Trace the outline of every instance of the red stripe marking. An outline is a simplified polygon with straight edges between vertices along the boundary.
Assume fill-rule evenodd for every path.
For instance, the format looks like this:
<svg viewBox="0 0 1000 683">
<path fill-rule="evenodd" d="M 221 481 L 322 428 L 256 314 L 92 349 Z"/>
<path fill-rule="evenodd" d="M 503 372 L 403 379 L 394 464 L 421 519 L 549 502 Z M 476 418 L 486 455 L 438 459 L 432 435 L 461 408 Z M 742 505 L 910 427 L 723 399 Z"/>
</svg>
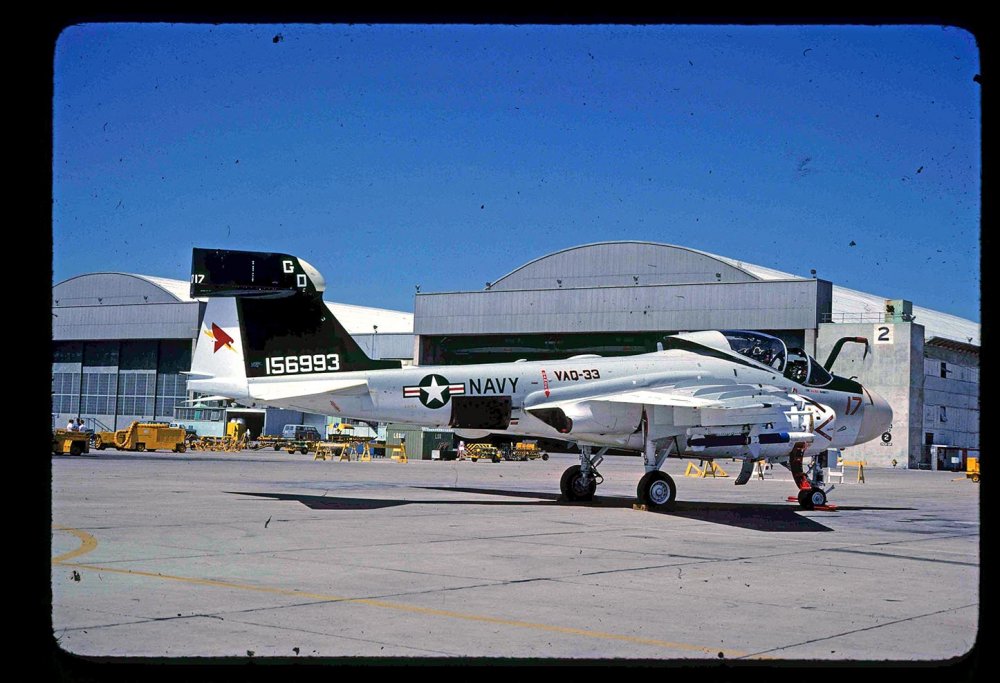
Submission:
<svg viewBox="0 0 1000 683">
<path fill-rule="evenodd" d="M 813 430 L 828 440 L 832 441 L 832 437 L 831 437 L 821 430 L 824 427 L 832 421 L 833 421 L 834 417 L 832 416 L 829 418 L 818 427 Z"/>
</svg>

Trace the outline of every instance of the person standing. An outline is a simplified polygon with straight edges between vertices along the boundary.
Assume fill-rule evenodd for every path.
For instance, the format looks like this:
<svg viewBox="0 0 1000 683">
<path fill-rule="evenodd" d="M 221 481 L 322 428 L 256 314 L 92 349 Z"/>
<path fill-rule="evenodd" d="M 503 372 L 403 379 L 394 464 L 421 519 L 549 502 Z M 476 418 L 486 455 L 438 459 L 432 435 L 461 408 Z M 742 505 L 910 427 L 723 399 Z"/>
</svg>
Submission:
<svg viewBox="0 0 1000 683">
<path fill-rule="evenodd" d="M 71 418 L 70 418 L 66 427 L 67 432 L 68 431 L 77 431 L 76 422 Z"/>
</svg>

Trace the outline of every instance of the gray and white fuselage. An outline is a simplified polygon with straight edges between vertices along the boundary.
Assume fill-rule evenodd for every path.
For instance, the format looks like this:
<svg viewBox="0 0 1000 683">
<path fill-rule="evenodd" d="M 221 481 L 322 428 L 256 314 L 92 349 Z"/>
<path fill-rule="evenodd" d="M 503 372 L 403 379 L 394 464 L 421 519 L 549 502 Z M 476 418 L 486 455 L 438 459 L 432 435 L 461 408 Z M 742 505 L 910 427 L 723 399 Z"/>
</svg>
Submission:
<svg viewBox="0 0 1000 683">
<path fill-rule="evenodd" d="M 617 447 L 641 451 L 647 439 L 655 442 L 678 436 L 681 456 L 778 458 L 789 453 L 788 441 L 734 445 L 694 446 L 687 443 L 701 435 L 738 435 L 763 431 L 739 420 L 738 408 L 725 425 L 700 419 L 700 414 L 712 410 L 711 401 L 741 396 L 748 410 L 765 410 L 776 390 L 796 403 L 799 410 L 777 410 L 766 431 L 798 435 L 809 444 L 803 454 L 810 455 L 831 448 L 843 448 L 872 439 L 882 431 L 887 404 L 880 397 L 797 384 L 773 370 L 676 349 L 625 357 L 579 356 L 564 360 L 449 366 L 417 366 L 393 370 L 358 371 L 247 379 L 243 394 L 232 398 L 251 403 L 369 421 L 404 423 L 434 428 L 449 428 L 453 396 L 511 397 L 510 425 L 507 429 L 463 430 L 471 437 L 492 433 L 558 439 L 589 445 Z M 560 404 L 574 421 L 570 432 L 561 432 L 529 411 L 534 408 Z M 655 391 L 666 388 L 691 395 L 690 405 L 658 405 Z M 191 379 L 189 388 L 200 392 L 234 394 L 231 382 L 221 387 L 209 379 Z M 357 387 L 311 394 L 316 384 L 332 380 L 342 382 L 357 381 Z M 288 398 L 260 398 L 279 385 Z M 601 399 L 626 393 L 634 398 L 627 403 Z M 649 393 L 649 404 L 634 403 L 645 390 Z"/>
</svg>

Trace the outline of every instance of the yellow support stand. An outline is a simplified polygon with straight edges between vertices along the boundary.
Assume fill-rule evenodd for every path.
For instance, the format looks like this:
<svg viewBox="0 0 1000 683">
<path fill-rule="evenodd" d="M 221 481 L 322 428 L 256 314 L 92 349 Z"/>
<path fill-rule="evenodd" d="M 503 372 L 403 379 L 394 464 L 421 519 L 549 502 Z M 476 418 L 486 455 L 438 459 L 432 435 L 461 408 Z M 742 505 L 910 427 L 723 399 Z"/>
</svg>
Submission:
<svg viewBox="0 0 1000 683">
<path fill-rule="evenodd" d="M 685 471 L 684 476 L 692 477 L 705 478 L 709 476 L 722 478 L 729 476 L 724 469 L 713 460 L 709 460 L 707 466 L 704 460 L 699 460 L 701 467 L 696 466 L 691 462 L 689 462 Z"/>
<path fill-rule="evenodd" d="M 406 454 L 405 443 L 401 443 L 399 446 L 395 446 L 391 447 L 391 452 L 394 454 L 390 456 L 390 459 L 403 463 L 407 463 L 408 459 Z M 396 454 L 398 451 L 398 455 Z"/>
<path fill-rule="evenodd" d="M 756 474 L 759 480 L 764 480 L 764 460 L 758 460 L 756 463 Z"/>
<path fill-rule="evenodd" d="M 702 471 L 701 477 L 704 478 L 708 476 L 717 477 L 728 477 L 728 474 L 713 460 L 708 460 L 708 464 L 706 466 L 704 460 L 700 460 L 700 463 L 704 469 Z"/>
<path fill-rule="evenodd" d="M 727 472 L 713 460 L 709 461 L 709 465 L 706 469 L 706 477 L 708 471 L 711 471 L 713 477 L 722 477 L 724 478 L 729 476 Z"/>
<path fill-rule="evenodd" d="M 858 477 L 857 479 L 858 483 L 865 483 L 864 469 L 864 465 L 866 461 L 861 460 L 857 461 L 843 461 L 842 464 L 845 467 L 858 467 Z"/>
<path fill-rule="evenodd" d="M 354 443 L 350 442 L 321 442 L 316 447 L 314 460 L 332 460 L 336 457 L 337 461 L 349 461 Z M 357 458 L 359 460 L 371 459 L 367 442 L 365 441 L 363 455 Z M 339 448 L 339 456 L 337 453 Z"/>
<path fill-rule="evenodd" d="M 362 442 L 362 453 L 358 456 L 357 461 L 366 461 L 370 462 L 372 459 L 370 448 L 370 440 L 366 440 Z"/>
</svg>

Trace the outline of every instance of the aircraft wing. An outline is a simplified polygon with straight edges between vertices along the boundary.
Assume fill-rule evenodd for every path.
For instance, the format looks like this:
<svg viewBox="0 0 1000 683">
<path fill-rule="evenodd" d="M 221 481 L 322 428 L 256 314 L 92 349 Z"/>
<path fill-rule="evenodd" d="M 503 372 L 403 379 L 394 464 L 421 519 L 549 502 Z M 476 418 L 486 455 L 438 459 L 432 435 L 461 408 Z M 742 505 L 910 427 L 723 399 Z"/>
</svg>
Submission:
<svg viewBox="0 0 1000 683">
<path fill-rule="evenodd" d="M 709 399 L 662 391 L 644 389 L 600 394 L 553 401 L 548 401 L 531 406 L 532 410 L 538 409 L 561 408 L 584 401 L 605 401 L 615 403 L 630 403 L 685 407 L 698 407 L 718 405 L 718 400 Z"/>
<path fill-rule="evenodd" d="M 580 404 L 627 404 L 647 406 L 662 406 L 670 408 L 671 421 L 675 426 L 692 427 L 705 427 L 772 423 L 783 426 L 787 421 L 786 411 L 796 408 L 796 404 L 785 391 L 772 386 L 714 381 L 690 381 L 582 396 L 578 395 L 556 400 L 544 400 L 526 407 L 529 412 L 555 408 L 571 411 Z"/>
<path fill-rule="evenodd" d="M 357 393 L 358 389 L 367 387 L 367 381 L 363 379 L 332 379 L 322 381 L 316 380 L 305 382 L 298 381 L 292 382 L 257 383 L 250 385 L 250 393 L 252 398 L 264 401 L 276 400 L 330 393 Z"/>
</svg>

